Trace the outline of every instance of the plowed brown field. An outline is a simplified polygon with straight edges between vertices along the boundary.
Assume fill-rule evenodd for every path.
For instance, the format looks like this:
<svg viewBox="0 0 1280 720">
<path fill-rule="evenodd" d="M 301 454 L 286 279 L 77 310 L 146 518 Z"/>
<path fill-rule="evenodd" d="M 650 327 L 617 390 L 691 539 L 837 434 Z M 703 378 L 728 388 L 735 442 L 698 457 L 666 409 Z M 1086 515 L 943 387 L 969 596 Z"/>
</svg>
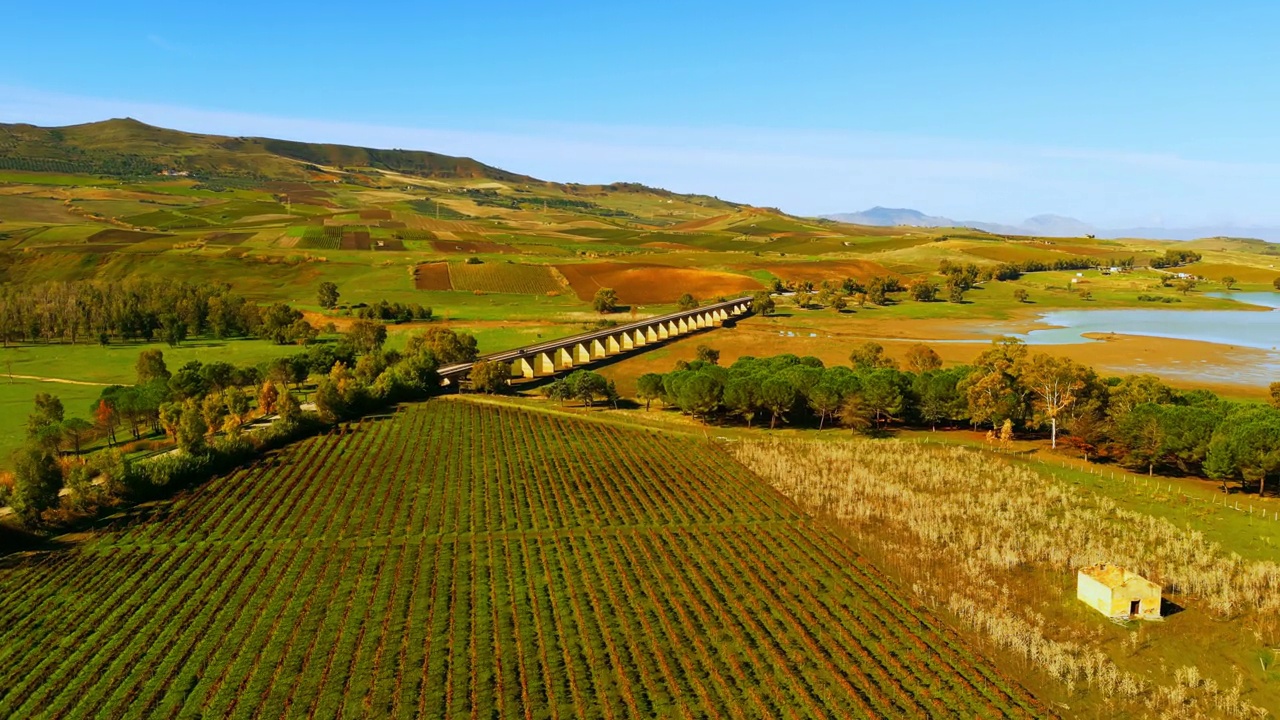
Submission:
<svg viewBox="0 0 1280 720">
<path fill-rule="evenodd" d="M 414 281 L 417 290 L 451 290 L 452 286 L 449 274 L 448 264 L 444 262 L 426 263 L 419 265 L 415 268 Z"/>
<path fill-rule="evenodd" d="M 623 304 L 666 303 L 674 302 L 687 292 L 702 301 L 722 296 L 740 295 L 762 289 L 762 285 L 752 277 L 723 272 L 656 265 L 600 262 L 594 263 L 561 265 L 556 267 L 566 278 L 577 296 L 583 300 L 591 300 L 599 288 L 613 288 Z"/>
</svg>

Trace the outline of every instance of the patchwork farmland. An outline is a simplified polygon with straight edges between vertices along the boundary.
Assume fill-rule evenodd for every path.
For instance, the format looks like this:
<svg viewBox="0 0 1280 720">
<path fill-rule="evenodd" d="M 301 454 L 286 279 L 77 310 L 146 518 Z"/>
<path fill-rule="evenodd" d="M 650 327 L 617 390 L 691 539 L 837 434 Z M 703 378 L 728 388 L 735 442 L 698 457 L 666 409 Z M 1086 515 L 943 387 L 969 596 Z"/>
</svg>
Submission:
<svg viewBox="0 0 1280 720">
<path fill-rule="evenodd" d="M 761 289 L 762 285 L 751 277 L 718 271 L 633 263 L 600 262 L 596 263 L 568 264 L 556 266 L 581 300 L 590 300 L 601 287 L 615 289 L 622 303 L 671 303 L 687 292 L 699 298 L 729 297 L 746 294 Z"/>
<path fill-rule="evenodd" d="M 991 666 L 937 619 L 901 603 L 898 592 L 825 525 L 808 517 L 716 448 L 702 441 L 463 401 L 434 401 L 340 428 L 162 504 L 140 509 L 75 548 L 10 557 L 0 569 L 0 624 L 3 628 L 0 715 L 64 717 L 904 717 L 1045 716 L 1052 713 Z"/>
<path fill-rule="evenodd" d="M 481 264 L 459 263 L 448 263 L 448 274 L 453 290 L 539 295 L 564 291 L 564 286 L 557 276 L 557 272 L 550 266 L 517 264 L 504 262 L 490 262 Z"/>
</svg>

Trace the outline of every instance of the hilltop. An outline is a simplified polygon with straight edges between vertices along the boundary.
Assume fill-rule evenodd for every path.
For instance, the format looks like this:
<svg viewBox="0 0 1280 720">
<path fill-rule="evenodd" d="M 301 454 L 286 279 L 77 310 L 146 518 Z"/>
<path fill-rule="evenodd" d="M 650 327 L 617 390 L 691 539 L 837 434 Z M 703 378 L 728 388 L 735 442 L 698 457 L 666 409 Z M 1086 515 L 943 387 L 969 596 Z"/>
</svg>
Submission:
<svg viewBox="0 0 1280 720">
<path fill-rule="evenodd" d="M 128 117 L 72 126 L 48 128 L 22 124 L 0 125 L 0 167 L 12 167 L 22 161 L 46 161 L 58 171 L 99 173 L 111 175 L 150 174 L 166 171 L 211 176 L 237 176 L 281 180 L 309 180 L 323 174 L 322 168 L 372 168 L 432 178 L 469 179 L 489 179 L 510 182 L 530 182 L 534 179 L 495 168 L 468 158 L 411 150 L 384 150 L 333 144 L 308 143 L 257 137 L 232 137 L 191 133 L 152 126 Z"/>
</svg>

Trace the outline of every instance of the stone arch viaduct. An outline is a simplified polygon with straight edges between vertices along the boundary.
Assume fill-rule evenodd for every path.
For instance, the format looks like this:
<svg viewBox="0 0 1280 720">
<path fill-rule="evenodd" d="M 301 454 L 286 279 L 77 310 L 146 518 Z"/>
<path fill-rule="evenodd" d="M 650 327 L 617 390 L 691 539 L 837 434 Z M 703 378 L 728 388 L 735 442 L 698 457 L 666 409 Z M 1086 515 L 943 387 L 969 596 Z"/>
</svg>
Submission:
<svg viewBox="0 0 1280 720">
<path fill-rule="evenodd" d="M 672 338 L 719 326 L 730 318 L 750 314 L 752 298 L 744 297 L 710 304 L 700 307 L 517 349 L 482 356 L 479 360 L 510 363 L 513 378 L 533 378 L 547 376 L 620 354 L 636 351 Z M 470 374 L 473 363 L 459 363 L 440 367 L 439 372 L 444 385 L 456 385 Z"/>
</svg>

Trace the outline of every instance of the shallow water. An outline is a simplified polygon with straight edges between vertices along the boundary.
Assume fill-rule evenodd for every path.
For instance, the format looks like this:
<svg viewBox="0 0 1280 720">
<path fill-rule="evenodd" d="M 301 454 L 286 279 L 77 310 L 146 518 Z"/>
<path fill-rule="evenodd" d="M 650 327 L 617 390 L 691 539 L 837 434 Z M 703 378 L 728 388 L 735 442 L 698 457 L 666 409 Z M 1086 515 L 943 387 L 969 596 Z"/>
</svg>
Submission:
<svg viewBox="0 0 1280 720">
<path fill-rule="evenodd" d="M 1164 307 L 1149 309 L 1060 311 L 1044 313 L 1040 318 L 1041 322 L 1055 326 L 1017 335 L 1029 344 L 1042 345 L 1087 343 L 1095 341 L 1084 334 L 1116 334 L 1200 341 L 1225 346 L 1224 351 L 1230 348 L 1248 348 L 1266 351 L 1266 359 L 1245 367 L 1233 362 L 1218 364 L 1205 360 L 1185 362 L 1175 359 L 1150 364 L 1142 358 L 1136 358 L 1128 370 L 1134 372 L 1151 372 L 1168 377 L 1180 377 L 1201 382 L 1232 384 L 1267 384 L 1280 378 L 1280 293 L 1264 292 L 1260 293 L 1213 293 L 1209 295 L 1272 309 L 1267 311 L 1252 309 L 1230 310 L 1177 310 Z"/>
<path fill-rule="evenodd" d="M 1204 310 L 1146 309 L 1059 311 L 1041 314 L 1040 321 L 1056 327 L 1031 331 L 1017 336 L 1030 344 L 1044 345 L 1090 342 L 1084 335 L 1109 333 L 1199 341 L 1231 346 L 1273 351 L 1280 350 L 1280 293 L 1214 293 L 1213 297 L 1222 297 L 1253 305 L 1273 308 L 1269 311 L 1245 310 Z"/>
</svg>

